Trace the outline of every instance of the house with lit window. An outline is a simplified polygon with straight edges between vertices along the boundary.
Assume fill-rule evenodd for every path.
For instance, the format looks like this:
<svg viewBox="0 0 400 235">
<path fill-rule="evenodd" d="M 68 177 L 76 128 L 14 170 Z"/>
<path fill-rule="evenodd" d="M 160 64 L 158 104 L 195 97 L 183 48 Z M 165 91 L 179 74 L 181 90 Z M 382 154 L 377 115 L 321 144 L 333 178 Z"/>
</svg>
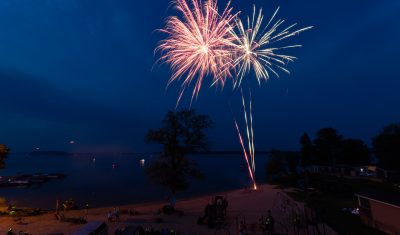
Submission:
<svg viewBox="0 0 400 235">
<path fill-rule="evenodd" d="M 362 222 L 367 225 L 375 228 L 389 234 L 394 235 L 400 235 L 400 193 L 391 193 L 372 191 L 367 191 L 354 194 L 357 197 L 360 216 Z"/>
</svg>

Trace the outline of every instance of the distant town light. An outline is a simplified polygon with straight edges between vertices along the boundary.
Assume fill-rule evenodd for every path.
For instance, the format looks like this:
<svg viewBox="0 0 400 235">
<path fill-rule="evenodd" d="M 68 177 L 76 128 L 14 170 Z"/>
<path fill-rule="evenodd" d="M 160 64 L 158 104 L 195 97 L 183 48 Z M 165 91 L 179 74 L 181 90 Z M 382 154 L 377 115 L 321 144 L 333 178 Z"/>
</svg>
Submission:
<svg viewBox="0 0 400 235">
<path fill-rule="evenodd" d="M 140 166 L 143 167 L 144 167 L 145 163 L 145 159 L 141 159 L 140 162 Z"/>
</svg>

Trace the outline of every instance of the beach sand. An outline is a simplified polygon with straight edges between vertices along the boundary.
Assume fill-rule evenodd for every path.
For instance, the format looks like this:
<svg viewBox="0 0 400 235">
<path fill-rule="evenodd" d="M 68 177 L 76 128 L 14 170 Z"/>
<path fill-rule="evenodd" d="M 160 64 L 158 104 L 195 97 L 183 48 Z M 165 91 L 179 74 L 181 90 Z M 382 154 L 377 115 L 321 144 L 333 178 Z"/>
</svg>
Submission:
<svg viewBox="0 0 400 235">
<path fill-rule="evenodd" d="M 160 208 L 167 203 L 163 202 L 117 206 L 121 212 L 120 222 L 107 222 L 109 230 L 109 234 L 114 234 L 116 229 L 131 226 L 138 226 L 158 228 L 168 228 L 176 230 L 182 235 L 225 234 L 222 230 L 211 229 L 204 225 L 197 224 L 197 219 L 204 214 L 204 207 L 217 195 L 221 195 L 227 198 L 228 202 L 227 217 L 228 224 L 225 229 L 229 230 L 231 234 L 238 234 L 237 223 L 238 218 L 245 218 L 247 224 L 259 224 L 260 218 L 267 215 L 268 210 L 271 210 L 272 214 L 276 221 L 275 226 L 277 232 L 289 234 L 295 234 L 285 213 L 290 210 L 285 205 L 289 199 L 281 190 L 271 185 L 260 185 L 258 191 L 247 190 L 243 189 L 177 201 L 176 205 L 176 209 L 184 212 L 183 215 L 176 214 L 172 215 L 161 215 L 157 213 Z M 15 218 L 7 217 L 0 217 L 0 234 L 6 234 L 9 228 L 12 228 L 14 232 L 23 231 L 36 235 L 41 235 L 55 233 L 70 234 L 85 225 L 75 225 L 65 222 L 61 222 L 55 219 L 54 211 L 39 216 L 23 217 L 20 221 L 16 221 Z M 66 217 L 79 217 L 84 216 L 88 222 L 95 221 L 107 221 L 106 215 L 108 211 L 114 211 L 114 207 L 88 209 L 87 215 L 85 210 L 76 210 L 64 212 Z M 126 213 L 129 209 L 138 211 L 140 215 L 130 215 Z M 291 200 L 289 204 L 296 205 L 296 209 L 304 206 Z M 329 227 L 325 226 L 326 234 L 335 234 Z M 158 224 L 155 218 L 160 218 L 164 221 Z"/>
</svg>

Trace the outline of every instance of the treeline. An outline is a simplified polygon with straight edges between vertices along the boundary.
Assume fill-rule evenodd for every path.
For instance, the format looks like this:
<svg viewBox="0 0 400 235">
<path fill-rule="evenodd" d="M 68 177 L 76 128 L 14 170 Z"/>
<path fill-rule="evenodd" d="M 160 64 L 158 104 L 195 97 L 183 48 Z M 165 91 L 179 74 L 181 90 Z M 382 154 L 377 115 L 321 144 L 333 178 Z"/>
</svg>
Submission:
<svg viewBox="0 0 400 235">
<path fill-rule="evenodd" d="M 303 166 L 310 165 L 332 165 L 343 164 L 356 166 L 370 164 L 373 156 L 378 162 L 378 165 L 389 170 L 400 170 L 400 123 L 385 126 L 376 136 L 372 138 L 372 148 L 369 148 L 362 140 L 356 139 L 346 139 L 333 128 L 323 128 L 317 132 L 316 138 L 312 141 L 306 132 L 300 137 L 300 143 L 301 147 L 300 151 L 301 163 Z"/>
<path fill-rule="evenodd" d="M 278 178 L 281 176 L 296 174 L 299 166 L 304 167 L 314 165 L 330 166 L 341 165 L 360 166 L 372 164 L 377 165 L 387 170 L 400 171 L 400 123 L 395 124 L 391 124 L 383 128 L 376 136 L 372 138 L 372 144 L 371 148 L 365 143 L 359 139 L 346 138 L 335 129 L 330 127 L 320 129 L 313 140 L 305 132 L 300 138 L 301 151 L 290 151 L 272 150 L 269 154 L 269 160 L 266 167 L 267 178 Z"/>
<path fill-rule="evenodd" d="M 337 130 L 333 128 L 322 128 L 317 133 L 316 138 L 312 141 L 307 133 L 303 134 L 300 139 L 301 148 L 300 152 L 301 158 L 301 163 L 303 166 L 310 165 L 335 165 L 339 164 L 354 165 L 362 165 L 369 164 L 371 159 L 371 154 L 369 148 L 362 140 L 345 138 L 337 132 Z"/>
<path fill-rule="evenodd" d="M 372 148 L 369 148 L 362 140 L 345 138 L 341 135 L 333 128 L 323 128 L 318 131 L 315 139 L 312 141 L 307 133 L 303 134 L 300 139 L 301 149 L 300 148 L 301 165 L 305 166 L 310 165 L 334 165 L 343 164 L 356 166 L 370 164 L 373 156 L 381 167 L 391 170 L 400 170 L 400 123 L 391 124 L 383 128 L 376 136 L 372 138 Z"/>
<path fill-rule="evenodd" d="M 0 144 L 0 169 L 4 168 L 5 166 L 5 159 L 7 156 L 10 150 L 6 145 L 2 144 Z"/>
</svg>

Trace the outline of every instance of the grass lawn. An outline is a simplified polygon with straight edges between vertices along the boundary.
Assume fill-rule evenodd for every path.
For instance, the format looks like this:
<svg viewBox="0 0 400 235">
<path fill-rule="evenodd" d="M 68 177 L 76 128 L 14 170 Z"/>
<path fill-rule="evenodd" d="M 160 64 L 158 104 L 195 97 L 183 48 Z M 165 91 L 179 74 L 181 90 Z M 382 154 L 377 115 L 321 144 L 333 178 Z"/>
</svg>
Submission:
<svg viewBox="0 0 400 235">
<path fill-rule="evenodd" d="M 310 197 L 308 204 L 313 206 L 316 208 L 320 208 L 323 212 L 324 221 L 336 231 L 340 234 L 362 234 L 381 235 L 385 234 L 375 229 L 362 224 L 359 217 L 351 214 L 347 212 L 342 211 L 342 208 L 348 208 L 356 206 L 354 200 L 347 200 L 342 198 L 338 198 L 324 193 L 317 193 Z M 298 201 L 305 202 L 305 193 L 301 191 L 297 191 L 288 193 L 293 199 Z"/>
<path fill-rule="evenodd" d="M 311 187 L 315 187 L 318 191 L 311 194 L 306 203 L 306 192 L 299 190 L 288 193 L 294 200 L 303 202 L 321 212 L 325 222 L 340 234 L 364 234 L 379 235 L 386 234 L 363 224 L 362 224 L 358 216 L 342 210 L 344 208 L 355 208 L 357 205 L 356 199 L 353 193 L 367 189 L 373 189 L 385 191 L 389 191 L 398 190 L 389 184 L 360 179 L 356 179 L 356 180 L 331 176 L 317 175 L 312 175 L 309 177 Z"/>
</svg>

